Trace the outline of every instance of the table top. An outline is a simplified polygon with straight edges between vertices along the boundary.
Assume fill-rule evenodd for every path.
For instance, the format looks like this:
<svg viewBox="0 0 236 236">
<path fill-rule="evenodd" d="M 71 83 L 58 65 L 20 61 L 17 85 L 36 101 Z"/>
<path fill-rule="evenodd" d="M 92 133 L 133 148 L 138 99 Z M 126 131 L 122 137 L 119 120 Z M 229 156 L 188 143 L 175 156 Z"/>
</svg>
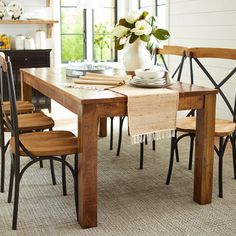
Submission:
<svg viewBox="0 0 236 236">
<path fill-rule="evenodd" d="M 73 88 L 68 88 L 65 84 L 73 84 L 73 78 L 66 77 L 66 72 L 65 68 L 26 68 L 19 71 L 29 76 L 25 79 L 34 77 L 34 85 L 32 81 L 26 81 L 34 88 L 37 84 L 37 79 L 40 79 L 40 87 L 43 84 L 58 93 L 58 97 L 67 94 L 67 96 L 73 96 L 75 100 L 79 103 L 83 104 L 98 103 L 123 102 L 127 102 L 127 97 L 123 95 L 113 92 L 109 90 L 92 90 Z M 200 86 L 192 85 L 180 82 L 176 82 L 175 84 L 168 86 L 168 89 L 174 90 L 179 92 L 179 98 L 184 97 L 202 95 L 212 94 L 216 94 L 217 90 Z"/>
</svg>

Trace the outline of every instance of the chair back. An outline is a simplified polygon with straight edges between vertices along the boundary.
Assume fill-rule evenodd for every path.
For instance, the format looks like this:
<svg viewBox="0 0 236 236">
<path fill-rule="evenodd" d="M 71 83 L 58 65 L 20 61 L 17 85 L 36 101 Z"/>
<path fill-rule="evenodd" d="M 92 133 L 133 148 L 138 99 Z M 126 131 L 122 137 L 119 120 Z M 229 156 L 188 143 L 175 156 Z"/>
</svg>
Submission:
<svg viewBox="0 0 236 236">
<path fill-rule="evenodd" d="M 5 73 L 7 71 L 7 67 L 5 59 L 5 54 L 1 52 L 0 53 L 0 131 L 1 135 L 3 134 L 4 130 L 4 126 L 3 113 L 2 109 L 3 99 L 3 72 Z"/>
<path fill-rule="evenodd" d="M 161 61 L 164 65 L 166 69 L 167 70 L 169 71 L 164 55 L 171 55 L 180 56 L 180 61 L 177 66 L 177 68 L 176 68 L 171 76 L 173 79 L 178 72 L 177 81 L 180 81 L 181 79 L 182 71 L 185 59 L 186 59 L 186 53 L 188 49 L 187 47 L 177 46 L 166 45 L 161 49 L 159 48 L 155 49 L 155 65 L 158 64 L 158 56 L 160 56 Z"/>
<path fill-rule="evenodd" d="M 7 72 L 7 64 L 5 58 L 5 54 L 2 52 L 0 52 L 0 100 L 2 104 L 3 100 L 3 72 Z"/>
<path fill-rule="evenodd" d="M 218 48 L 209 48 L 200 47 L 196 48 L 189 48 L 187 52 L 186 52 L 189 57 L 190 61 L 190 75 L 192 83 L 196 83 L 196 74 L 194 73 L 194 69 L 203 72 L 204 78 L 208 79 L 215 89 L 218 89 L 220 95 L 223 100 L 223 102 L 226 106 L 232 116 L 234 121 L 236 121 L 236 95 L 235 91 L 236 91 L 235 87 L 236 83 L 235 77 L 236 69 L 236 49 Z M 221 71 L 217 72 L 213 77 L 213 72 L 209 72 L 210 67 L 218 71 L 220 67 L 224 67 L 224 71 L 226 68 L 229 72 L 227 76 L 223 76 Z M 194 61 L 196 63 L 197 67 L 192 66 Z M 215 61 L 213 65 L 211 61 Z M 230 93 L 232 89 L 233 94 Z M 228 63 L 225 63 L 227 59 Z"/>
<path fill-rule="evenodd" d="M 7 60 L 6 61 L 5 56 L 4 54 L 0 54 L 0 61 L 1 71 L 0 75 L 2 79 L 2 72 L 6 74 L 9 95 L 10 107 L 10 117 L 6 114 L 2 108 L 3 104 L 1 100 L 1 112 L 3 116 L 4 124 L 10 129 L 12 137 L 14 137 L 15 143 L 15 153 L 19 155 L 19 136 L 18 121 L 17 112 L 16 99 L 16 95 L 13 75 L 12 66 L 9 56 Z"/>
</svg>

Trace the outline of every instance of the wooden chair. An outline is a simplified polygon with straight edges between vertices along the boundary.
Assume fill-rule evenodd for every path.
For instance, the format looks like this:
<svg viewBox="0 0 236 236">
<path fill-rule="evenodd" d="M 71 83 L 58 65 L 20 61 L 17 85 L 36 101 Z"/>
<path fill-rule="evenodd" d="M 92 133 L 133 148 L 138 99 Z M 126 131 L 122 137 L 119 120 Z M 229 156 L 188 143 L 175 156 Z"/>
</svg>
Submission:
<svg viewBox="0 0 236 236">
<path fill-rule="evenodd" d="M 186 47 L 178 46 L 173 46 L 167 45 L 162 49 L 157 48 L 155 51 L 155 57 L 154 61 L 155 65 L 164 65 L 164 66 L 169 72 L 170 73 L 172 78 L 176 78 L 177 81 L 181 81 L 180 80 L 185 59 L 186 59 L 186 53 L 187 49 Z M 165 56 L 177 56 L 178 60 L 177 67 L 171 73 L 167 65 L 167 63 L 165 59 Z M 121 147 L 122 135 L 122 128 L 125 117 L 125 116 L 121 117 L 120 117 L 119 138 L 117 150 L 117 156 L 119 156 L 120 151 Z M 143 170 L 144 154 L 144 143 L 140 143 L 140 161 L 139 168 Z M 152 144 L 152 149 L 155 150 L 155 141 L 153 141 Z M 178 151 L 176 148 L 176 152 L 177 160 L 178 162 Z M 145 139 L 145 144 L 147 144 L 147 140 L 145 136 L 144 141 Z"/>
<path fill-rule="evenodd" d="M 14 197 L 13 220 L 12 225 L 12 229 L 17 230 L 17 224 L 18 212 L 19 194 L 20 182 L 25 171 L 33 164 L 42 160 L 50 160 L 59 161 L 69 168 L 74 178 L 75 198 L 77 217 L 78 215 L 77 203 L 78 199 L 77 191 L 78 185 L 77 177 L 78 167 L 78 151 L 79 153 L 78 139 L 75 135 L 68 131 L 46 131 L 42 132 L 20 133 L 18 128 L 20 123 L 19 116 L 17 112 L 16 99 L 11 62 L 8 60 L 4 65 L 4 70 L 8 78 L 8 85 L 9 89 L 11 110 L 10 117 L 3 112 L 4 121 L 8 124 L 12 136 L 10 140 L 11 166 L 8 201 L 11 201 L 13 189 L 13 179 L 15 180 Z M 74 169 L 66 160 L 66 156 L 75 154 L 75 164 Z M 20 161 L 24 156 L 28 156 L 31 160 L 22 168 L 20 168 Z"/>
<path fill-rule="evenodd" d="M 34 131 L 40 131 L 46 129 L 52 130 L 54 123 L 53 119 L 47 116 L 41 112 L 39 113 L 33 113 L 34 107 L 32 103 L 25 101 L 16 101 L 19 123 L 19 129 L 20 133 Z M 9 132 L 9 129 L 4 121 L 3 116 L 3 112 L 6 116 L 10 116 L 10 102 L 3 102 L 2 92 L 3 90 L 2 76 L 2 72 L 3 66 L 5 62 L 5 56 L 2 52 L 0 55 L 1 64 L 0 69 L 0 75 L 1 95 L 0 93 L 1 98 L 1 102 L 2 106 L 0 108 L 0 136 L 1 158 L 1 192 L 4 192 L 5 178 L 5 154 L 7 149 L 9 145 L 8 141 L 5 145 L 5 132 Z M 50 161 L 51 172 L 52 176 L 52 181 L 55 186 L 56 182 L 54 170 L 53 161 Z M 42 161 L 40 165 L 42 168 Z"/>
<path fill-rule="evenodd" d="M 192 83 L 196 82 L 197 80 L 194 75 L 193 66 L 193 61 L 197 65 L 196 70 L 203 72 L 204 79 L 208 79 L 208 81 L 212 84 L 214 88 L 218 89 L 224 105 L 230 116 L 232 116 L 232 120 L 222 119 L 216 119 L 215 124 L 215 135 L 219 140 L 219 145 L 214 147 L 216 153 L 219 158 L 218 175 L 219 197 L 223 198 L 223 187 L 222 183 L 223 169 L 223 158 L 226 147 L 228 142 L 230 141 L 232 145 L 233 162 L 234 172 L 234 177 L 236 180 L 236 98 L 235 89 L 231 89 L 234 94 L 226 93 L 223 88 L 226 84 L 230 89 L 230 82 L 235 80 L 236 66 L 236 49 L 212 48 L 190 48 L 187 53 L 190 59 L 190 74 Z M 190 148 L 189 169 L 191 169 L 192 163 L 193 149 L 196 130 L 196 121 L 195 116 L 190 116 L 177 120 L 177 125 L 176 130 L 185 133 L 179 136 L 176 135 L 173 139 L 174 144 L 172 145 L 169 166 L 168 174 L 166 184 L 169 184 L 170 182 L 172 172 L 174 151 L 173 150 L 177 147 L 177 143 L 184 137 L 189 136 L 191 137 Z M 220 75 L 212 76 L 209 71 L 209 65 L 215 65 L 210 61 L 216 60 L 226 64 L 226 60 L 231 62 L 230 64 L 233 68 L 228 75 L 224 78 L 219 79 Z M 207 68 L 203 65 L 208 65 L 208 70 Z M 234 99 L 234 108 L 232 104 Z M 217 68 L 218 63 L 214 66 Z M 192 110 L 191 113 L 193 115 L 194 113 Z"/>
</svg>

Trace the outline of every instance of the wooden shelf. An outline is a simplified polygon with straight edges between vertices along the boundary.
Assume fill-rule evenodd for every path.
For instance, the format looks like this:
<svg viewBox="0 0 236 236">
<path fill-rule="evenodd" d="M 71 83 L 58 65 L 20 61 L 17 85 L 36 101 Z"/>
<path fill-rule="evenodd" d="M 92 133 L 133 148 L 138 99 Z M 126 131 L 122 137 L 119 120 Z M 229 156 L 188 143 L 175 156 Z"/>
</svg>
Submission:
<svg viewBox="0 0 236 236">
<path fill-rule="evenodd" d="M 53 23 L 54 24 L 59 22 L 56 20 L 37 19 L 26 19 L 24 20 L 0 20 L 0 24 L 43 24 L 47 26 L 47 38 L 51 38 L 52 36 Z M 51 5 L 51 0 L 46 0 L 46 7 L 50 7 Z"/>
<path fill-rule="evenodd" d="M 58 21 L 54 20 L 35 19 L 27 20 L 28 19 L 24 20 L 0 20 L 0 24 L 46 24 L 47 26 L 47 37 L 50 38 L 52 37 L 52 31 L 53 25 L 54 23 L 58 23 Z"/>
</svg>

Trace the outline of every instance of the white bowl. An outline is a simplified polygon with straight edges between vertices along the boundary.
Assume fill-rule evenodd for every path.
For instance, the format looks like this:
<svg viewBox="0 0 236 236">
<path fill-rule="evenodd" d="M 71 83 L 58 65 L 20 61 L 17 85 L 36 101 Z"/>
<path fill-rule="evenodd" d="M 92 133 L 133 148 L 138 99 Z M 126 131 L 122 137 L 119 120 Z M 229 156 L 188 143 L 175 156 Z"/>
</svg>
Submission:
<svg viewBox="0 0 236 236">
<path fill-rule="evenodd" d="M 165 74 L 166 71 L 165 68 L 161 67 L 158 67 L 157 66 L 153 67 L 153 68 L 149 70 L 148 68 L 148 70 L 142 69 L 136 69 L 135 71 L 135 75 L 141 78 L 146 79 L 163 78 Z"/>
</svg>

